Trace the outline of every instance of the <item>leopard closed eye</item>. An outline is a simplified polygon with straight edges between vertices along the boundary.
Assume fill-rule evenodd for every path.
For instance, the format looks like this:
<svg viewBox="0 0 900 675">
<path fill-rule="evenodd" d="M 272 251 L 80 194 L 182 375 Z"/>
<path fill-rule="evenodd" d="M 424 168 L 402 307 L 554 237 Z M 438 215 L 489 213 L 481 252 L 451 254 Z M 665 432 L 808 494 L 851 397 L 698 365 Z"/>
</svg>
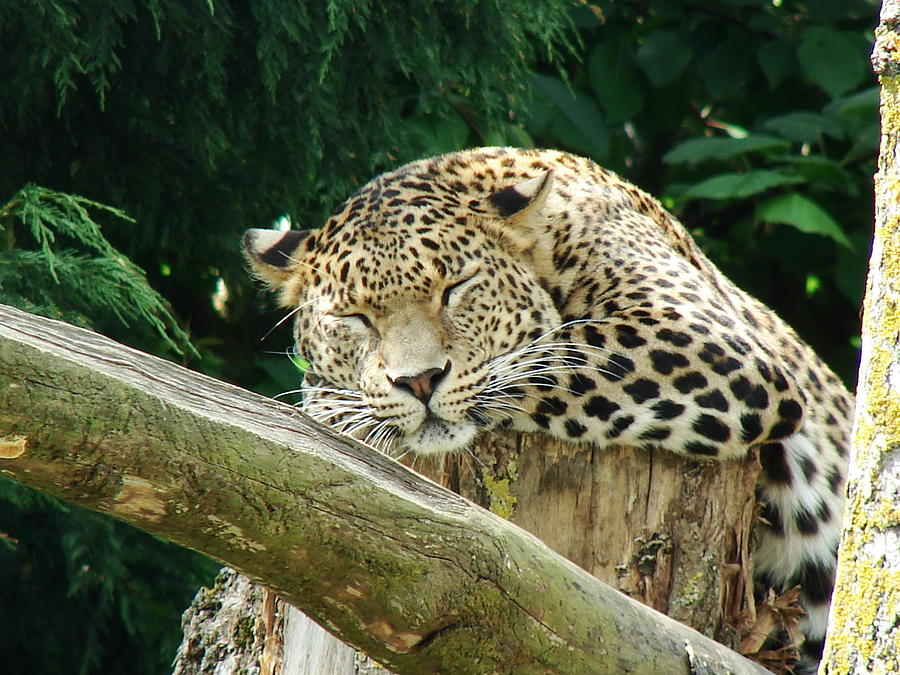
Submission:
<svg viewBox="0 0 900 675">
<path fill-rule="evenodd" d="M 312 415 L 389 453 L 439 454 L 462 450 L 483 432 L 502 425 L 520 431 L 545 433 L 571 442 L 661 448 L 684 455 L 728 459 L 758 447 L 762 465 L 758 487 L 764 510 L 754 557 L 758 580 L 778 590 L 802 585 L 804 650 L 812 663 L 822 648 L 834 570 L 845 479 L 851 398 L 837 377 L 779 316 L 732 284 L 704 255 L 681 224 L 652 197 L 590 161 L 559 151 L 482 148 L 418 161 L 377 177 L 354 194 L 319 230 L 304 231 L 249 230 L 243 240 L 253 274 L 277 292 L 280 303 L 294 312 L 296 351 L 311 365 L 304 384 L 304 409 Z"/>
</svg>

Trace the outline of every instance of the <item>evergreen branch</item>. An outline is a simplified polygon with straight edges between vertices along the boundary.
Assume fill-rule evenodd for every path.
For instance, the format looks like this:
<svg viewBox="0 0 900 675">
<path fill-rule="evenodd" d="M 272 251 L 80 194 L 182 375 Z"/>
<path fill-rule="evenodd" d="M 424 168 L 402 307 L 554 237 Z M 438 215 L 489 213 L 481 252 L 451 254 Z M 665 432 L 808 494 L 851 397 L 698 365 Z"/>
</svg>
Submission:
<svg viewBox="0 0 900 675">
<path fill-rule="evenodd" d="M 122 210 L 76 195 L 65 194 L 30 184 L 22 188 L 0 211 L 0 219 L 7 221 L 7 236 L 13 245 L 0 254 L 0 299 L 39 313 L 70 320 L 83 325 L 93 325 L 100 314 L 109 314 L 122 326 L 129 327 L 130 320 L 146 323 L 180 356 L 189 351 L 194 357 L 199 355 L 169 310 L 166 301 L 149 284 L 143 271 L 109 243 L 88 209 L 98 210 L 132 223 L 137 222 Z M 39 248 L 34 250 L 15 247 L 14 226 L 19 221 Z M 77 248 L 59 248 L 57 238 L 66 237 Z"/>
</svg>

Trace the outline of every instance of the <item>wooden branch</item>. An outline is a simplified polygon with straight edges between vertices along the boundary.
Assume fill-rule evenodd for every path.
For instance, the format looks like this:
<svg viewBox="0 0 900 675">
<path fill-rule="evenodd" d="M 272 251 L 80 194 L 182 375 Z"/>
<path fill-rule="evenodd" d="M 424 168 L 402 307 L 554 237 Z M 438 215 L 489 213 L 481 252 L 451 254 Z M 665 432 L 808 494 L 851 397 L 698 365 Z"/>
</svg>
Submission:
<svg viewBox="0 0 900 675">
<path fill-rule="evenodd" d="M 524 531 L 371 450 L 307 420 L 291 408 L 120 345 L 97 334 L 0 306 L 0 469 L 6 475 L 48 493 L 110 515 L 226 562 L 265 584 L 343 639 L 399 673 L 447 672 L 462 673 L 713 672 L 766 673 L 728 649 L 610 589 Z"/>
</svg>

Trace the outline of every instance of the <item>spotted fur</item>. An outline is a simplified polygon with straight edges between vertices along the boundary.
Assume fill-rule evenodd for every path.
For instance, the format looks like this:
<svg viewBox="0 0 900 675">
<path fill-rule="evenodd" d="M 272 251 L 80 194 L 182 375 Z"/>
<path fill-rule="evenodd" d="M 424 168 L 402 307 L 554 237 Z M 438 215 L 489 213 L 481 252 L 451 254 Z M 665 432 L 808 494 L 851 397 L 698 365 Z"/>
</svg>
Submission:
<svg viewBox="0 0 900 675">
<path fill-rule="evenodd" d="M 821 649 L 832 582 L 843 494 L 851 398 L 836 376 L 782 319 L 734 285 L 706 258 L 686 231 L 655 199 L 590 161 L 563 152 L 486 148 L 418 161 L 377 177 L 356 193 L 318 230 L 307 232 L 248 231 L 243 244 L 256 275 L 278 292 L 281 303 L 296 313 L 296 349 L 312 366 L 306 382 L 305 407 L 312 415 L 388 451 L 433 454 L 462 450 L 482 432 L 502 425 L 577 442 L 661 448 L 685 455 L 725 459 L 743 456 L 751 446 L 759 448 L 762 465 L 758 491 L 765 505 L 755 560 L 759 582 L 780 591 L 801 584 L 808 653 Z"/>
</svg>

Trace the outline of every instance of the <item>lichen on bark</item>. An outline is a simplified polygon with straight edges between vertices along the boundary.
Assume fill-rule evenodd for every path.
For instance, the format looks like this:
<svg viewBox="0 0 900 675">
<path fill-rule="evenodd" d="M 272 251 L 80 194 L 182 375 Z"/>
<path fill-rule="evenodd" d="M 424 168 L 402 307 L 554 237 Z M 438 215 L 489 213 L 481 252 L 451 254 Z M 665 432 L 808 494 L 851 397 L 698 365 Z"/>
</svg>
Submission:
<svg viewBox="0 0 900 675">
<path fill-rule="evenodd" d="M 848 497 L 822 672 L 834 675 L 900 673 L 900 164 L 896 155 L 900 152 L 900 1 L 884 0 L 872 61 L 881 83 L 881 109 L 882 131 L 878 173 L 875 177 L 875 226 L 863 314 L 861 365 L 852 440 L 852 458 L 848 479 Z"/>
</svg>

